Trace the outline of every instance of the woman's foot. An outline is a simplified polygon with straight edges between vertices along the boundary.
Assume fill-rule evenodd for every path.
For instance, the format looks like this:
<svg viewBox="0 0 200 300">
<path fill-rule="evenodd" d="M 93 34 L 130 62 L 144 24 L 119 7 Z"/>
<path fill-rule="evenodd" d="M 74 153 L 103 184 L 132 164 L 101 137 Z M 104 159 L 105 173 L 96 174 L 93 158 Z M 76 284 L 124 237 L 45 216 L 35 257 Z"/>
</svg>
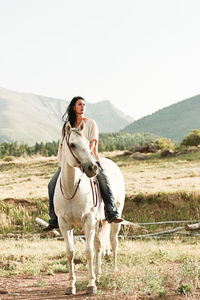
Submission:
<svg viewBox="0 0 200 300">
<path fill-rule="evenodd" d="M 43 228 L 44 233 L 45 232 L 48 232 L 54 229 L 58 229 L 60 227 L 56 224 L 49 224 L 47 227 Z"/>
<path fill-rule="evenodd" d="M 108 223 L 113 223 L 111 222 L 116 223 L 120 223 L 124 221 L 124 219 L 117 216 L 114 216 L 110 221 L 109 219 Z"/>
</svg>

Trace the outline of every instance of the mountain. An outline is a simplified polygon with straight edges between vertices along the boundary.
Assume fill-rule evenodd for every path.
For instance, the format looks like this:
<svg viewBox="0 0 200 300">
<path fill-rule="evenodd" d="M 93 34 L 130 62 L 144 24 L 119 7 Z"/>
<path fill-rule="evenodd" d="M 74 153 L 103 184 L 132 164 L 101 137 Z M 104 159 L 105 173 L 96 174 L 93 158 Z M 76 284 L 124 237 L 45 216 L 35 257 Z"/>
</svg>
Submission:
<svg viewBox="0 0 200 300">
<path fill-rule="evenodd" d="M 152 114 L 144 117 L 132 123 L 125 127 L 122 131 L 131 133 L 140 132 L 148 132 L 153 133 L 160 136 L 169 138 L 173 140 L 180 141 L 184 138 L 185 135 L 189 133 L 190 130 L 195 129 L 200 129 L 200 95 L 196 95 L 196 96 L 189 98 L 167 107 L 159 110 Z"/>
<path fill-rule="evenodd" d="M 94 104 L 92 103 L 87 103 L 86 106 L 86 113 L 87 117 L 94 119 L 98 124 L 98 125 L 100 132 L 116 132 L 122 129 L 128 124 L 132 122 L 133 122 L 133 118 L 124 114 L 118 109 L 109 101 L 102 101 Z"/>
<path fill-rule="evenodd" d="M 25 93 L 21 93 L 2 88 L 0 88 L 0 142 L 15 142 L 13 141 L 23 142 L 29 144 L 33 144 L 36 142 L 40 142 L 57 141 L 60 137 L 61 130 L 63 122 L 62 121 L 62 116 L 70 102 L 63 100 Z M 118 131 L 128 124 L 133 121 L 133 118 L 127 116 L 120 111 L 108 101 L 104 101 L 96 103 L 87 103 L 86 117 L 95 119 L 98 125 L 100 132 L 114 132 Z"/>
</svg>

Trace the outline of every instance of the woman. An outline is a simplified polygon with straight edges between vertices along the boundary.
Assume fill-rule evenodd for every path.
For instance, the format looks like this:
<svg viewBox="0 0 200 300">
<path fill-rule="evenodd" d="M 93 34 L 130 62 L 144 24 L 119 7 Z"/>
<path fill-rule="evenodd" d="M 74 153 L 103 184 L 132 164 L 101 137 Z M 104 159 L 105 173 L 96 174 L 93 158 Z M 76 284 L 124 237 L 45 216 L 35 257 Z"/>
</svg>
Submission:
<svg viewBox="0 0 200 300">
<path fill-rule="evenodd" d="M 98 172 L 97 179 L 99 183 L 101 195 L 104 202 L 105 210 L 105 214 L 106 218 L 109 223 L 113 222 L 118 223 L 124 221 L 119 216 L 115 202 L 109 183 L 109 181 L 101 166 L 98 161 L 99 161 L 97 149 L 98 143 L 98 129 L 95 121 L 91 119 L 84 117 L 85 107 L 85 101 L 82 97 L 78 96 L 73 98 L 70 103 L 63 117 L 63 121 L 65 121 L 62 132 L 64 136 L 64 128 L 67 121 L 69 121 L 71 126 L 77 128 L 82 121 L 85 121 L 84 136 L 89 140 L 90 144 L 90 150 L 92 154 L 95 158 L 97 162 L 98 168 Z M 55 215 L 53 201 L 54 193 L 57 180 L 60 173 L 60 167 L 62 151 L 61 152 L 62 144 L 62 138 L 59 145 L 58 154 L 59 167 L 58 169 L 50 181 L 48 185 L 49 199 L 49 213 L 50 217 L 49 224 L 46 228 L 42 229 L 45 231 L 49 231 L 55 228 L 58 228 L 57 216 Z M 66 114 L 67 118 L 65 119 Z"/>
</svg>

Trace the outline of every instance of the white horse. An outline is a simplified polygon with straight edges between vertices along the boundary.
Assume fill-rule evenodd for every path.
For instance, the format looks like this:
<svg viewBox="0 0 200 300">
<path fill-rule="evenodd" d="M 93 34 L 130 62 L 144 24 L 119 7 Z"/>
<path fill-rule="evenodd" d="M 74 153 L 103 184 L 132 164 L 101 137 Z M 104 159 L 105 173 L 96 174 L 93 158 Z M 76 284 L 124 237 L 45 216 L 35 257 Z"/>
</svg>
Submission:
<svg viewBox="0 0 200 300">
<path fill-rule="evenodd" d="M 95 282 L 96 278 L 93 268 L 93 259 L 94 255 L 93 248 L 95 248 L 96 256 L 96 274 L 101 274 L 101 263 L 102 247 L 105 246 L 105 241 L 102 242 L 102 236 L 106 236 L 105 231 L 102 235 L 103 229 L 100 225 L 101 219 L 105 219 L 103 204 L 99 207 L 94 204 L 93 193 L 91 186 L 90 178 L 97 175 L 98 169 L 94 159 L 89 150 L 89 144 L 83 134 L 84 126 L 83 120 L 78 128 L 71 128 L 69 121 L 65 127 L 65 135 L 62 147 L 62 155 L 61 172 L 56 185 L 54 200 L 55 211 L 58 218 L 59 226 L 65 240 L 69 270 L 69 285 L 65 294 L 76 294 L 75 283 L 76 279 L 74 271 L 73 261 L 74 257 L 73 236 L 73 228 L 77 226 L 84 229 L 86 241 L 86 257 L 88 262 L 89 272 L 89 281 L 86 293 L 96 293 L 97 290 Z M 124 204 L 125 193 L 123 177 L 117 165 L 109 159 L 102 158 L 101 163 L 109 179 L 119 213 L 121 215 Z M 114 262 L 114 269 L 117 270 L 117 259 L 118 237 L 118 233 L 120 229 L 120 224 L 103 222 L 106 226 L 107 235 L 110 239 Z"/>
</svg>

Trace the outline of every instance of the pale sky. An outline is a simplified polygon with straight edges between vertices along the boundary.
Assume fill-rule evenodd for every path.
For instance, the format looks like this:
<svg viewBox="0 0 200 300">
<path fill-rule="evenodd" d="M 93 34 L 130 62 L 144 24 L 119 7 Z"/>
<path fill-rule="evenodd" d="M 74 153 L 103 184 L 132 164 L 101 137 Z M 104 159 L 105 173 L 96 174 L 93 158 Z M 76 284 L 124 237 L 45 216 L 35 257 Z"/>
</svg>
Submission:
<svg viewBox="0 0 200 300">
<path fill-rule="evenodd" d="M 89 102 L 98 102 L 104 100 L 109 100 L 118 108 L 135 119 L 140 118 L 162 108 L 200 93 L 200 0 L 195 0 L 0 0 L 0 86 L 9 89 L 69 100 L 76 95 L 82 96 Z"/>
</svg>

